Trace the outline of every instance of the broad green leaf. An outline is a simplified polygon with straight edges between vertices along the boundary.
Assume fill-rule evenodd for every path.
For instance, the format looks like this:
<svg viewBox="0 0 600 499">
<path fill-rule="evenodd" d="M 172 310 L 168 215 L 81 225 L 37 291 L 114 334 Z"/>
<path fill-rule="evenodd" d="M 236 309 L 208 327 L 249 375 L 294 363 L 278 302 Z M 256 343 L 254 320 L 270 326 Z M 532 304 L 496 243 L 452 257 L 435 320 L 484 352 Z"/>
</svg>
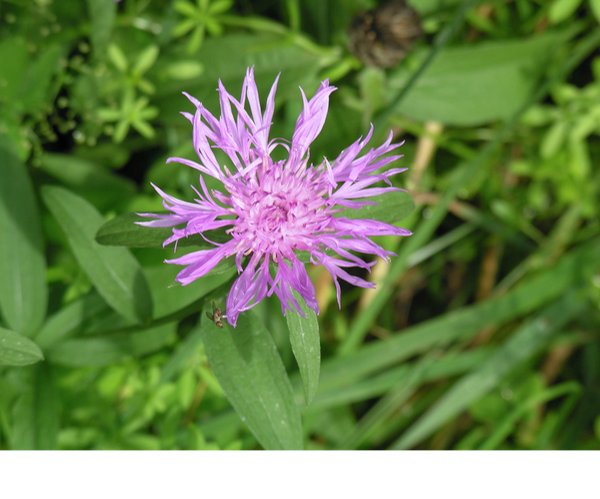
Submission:
<svg viewBox="0 0 600 499">
<path fill-rule="evenodd" d="M 114 20 L 116 12 L 116 3 L 112 0 L 87 0 L 88 16 L 91 22 L 91 32 L 90 36 L 96 57 L 102 57 L 110 40 Z"/>
<path fill-rule="evenodd" d="M 321 358 L 320 347 L 319 325 L 315 312 L 309 308 L 296 292 L 293 292 L 306 317 L 302 317 L 299 313 L 294 310 L 287 310 L 286 316 L 290 337 L 291 346 L 299 368 L 303 383 L 305 403 L 308 407 L 317 391 Z"/>
<path fill-rule="evenodd" d="M 89 294 L 63 307 L 53 315 L 47 319 L 40 332 L 35 338 L 36 343 L 44 349 L 47 349 L 68 338 L 74 336 L 81 331 L 86 321 L 100 312 L 108 310 L 108 306 L 104 300 L 94 292 Z"/>
<path fill-rule="evenodd" d="M 557 23 L 561 22 L 571 16 L 579 6 L 582 2 L 582 0 L 555 0 L 550 7 L 548 14 L 549 19 L 553 23 Z"/>
<path fill-rule="evenodd" d="M 38 345 L 28 338 L 13 331 L 2 328 L 0 328 L 0 365 L 24 366 L 38 362 L 44 359 L 43 354 Z"/>
<path fill-rule="evenodd" d="M 165 264 L 157 267 L 144 268 L 144 272 L 148 281 L 152 294 L 154 306 L 154 318 L 160 318 L 178 311 L 198 300 L 213 290 L 217 288 L 226 282 L 234 276 L 236 272 L 235 267 L 231 267 L 223 273 L 204 276 L 196 280 L 189 285 L 183 286 L 175 281 L 176 275 L 182 270 L 181 266 Z"/>
<path fill-rule="evenodd" d="M 447 48 L 439 53 L 411 90 L 409 98 L 404 100 L 398 109 L 399 113 L 421 121 L 438 121 L 448 125 L 471 126 L 510 117 L 529 98 L 537 83 L 537 78 L 545 70 L 545 63 L 550 61 L 555 47 L 564 40 L 565 35 L 553 33 L 522 40 L 496 40 Z M 402 66 L 392 73 L 389 83 L 391 95 L 395 96 L 405 84 L 411 73 L 406 66 Z"/>
<path fill-rule="evenodd" d="M 60 187 L 45 186 L 42 191 L 43 200 L 66 234 L 70 246 L 78 262 L 100 294 L 111 307 L 125 317 L 140 322 L 150 319 L 152 315 L 152 300 L 149 287 L 138 262 L 126 248 L 103 247 L 94 240 L 96 232 L 104 222 L 104 218 L 95 208 L 82 198 Z"/>
<path fill-rule="evenodd" d="M 240 417 L 265 449 L 272 450 L 301 449 L 303 443 L 300 417 L 288 377 L 273 340 L 270 335 L 253 313 L 249 311 L 241 314 L 235 330 L 224 321 L 222 330 L 201 314 L 201 330 L 208 360 L 228 399 Z M 204 311 L 209 312 L 208 304 Z"/>
<path fill-rule="evenodd" d="M 133 357 L 139 357 L 158 350 L 173 340 L 176 329 L 176 323 L 170 323 L 165 325 L 157 326 L 137 332 L 129 332 L 110 334 L 96 337 L 68 339 L 47 351 L 47 358 L 53 363 L 73 367 L 103 366 L 121 362 Z"/>
<path fill-rule="evenodd" d="M 136 191 L 134 183 L 111 172 L 99 165 L 72 155 L 44 153 L 41 160 L 41 169 L 69 187 L 77 194 L 83 197 L 101 211 L 113 209 L 129 201 Z"/>
<path fill-rule="evenodd" d="M 46 363 L 41 363 L 34 366 L 24 368 L 22 372 L 25 389 L 20 395 L 13 408 L 13 424 L 10 442 L 12 450 L 56 450 L 59 427 L 58 401 L 52 368 Z"/>
<path fill-rule="evenodd" d="M 455 385 L 392 446 L 396 449 L 406 449 L 414 446 L 429 436 L 448 421 L 459 414 L 471 404 L 497 386 L 503 377 L 542 348 L 554 334 L 586 308 L 586 302 L 571 293 L 546 307 L 535 319 L 528 321 L 515 332 L 487 361 L 482 367 L 464 377 Z"/>
<path fill-rule="evenodd" d="M 357 210 L 348 208 L 334 215 L 337 217 L 344 217 L 350 219 L 371 219 L 392 224 L 400 221 L 407 217 L 414 211 L 415 205 L 414 201 L 411 195 L 403 191 L 393 191 L 367 199 L 378 204 L 375 205 L 366 205 Z"/>
<path fill-rule="evenodd" d="M 121 246 L 139 248 L 162 248 L 165 240 L 172 236 L 172 228 L 168 227 L 164 228 L 140 226 L 134 222 L 147 222 L 153 218 L 140 217 L 135 213 L 128 213 L 116 217 L 102 225 L 96 235 L 96 240 L 100 245 L 115 246 Z M 176 246 L 181 247 L 194 246 L 200 248 L 214 248 L 214 245 L 208 242 L 198 233 L 179 240 Z M 225 229 L 204 232 L 205 237 L 210 240 L 219 243 L 227 241 L 231 238 L 225 233 Z"/>
<path fill-rule="evenodd" d="M 0 140 L 0 311 L 8 327 L 16 332 L 30 336 L 41 326 L 46 312 L 47 300 L 46 267 L 43 236 L 38 209 L 31 181 L 25 166 L 16 155 L 8 143 Z"/>
</svg>

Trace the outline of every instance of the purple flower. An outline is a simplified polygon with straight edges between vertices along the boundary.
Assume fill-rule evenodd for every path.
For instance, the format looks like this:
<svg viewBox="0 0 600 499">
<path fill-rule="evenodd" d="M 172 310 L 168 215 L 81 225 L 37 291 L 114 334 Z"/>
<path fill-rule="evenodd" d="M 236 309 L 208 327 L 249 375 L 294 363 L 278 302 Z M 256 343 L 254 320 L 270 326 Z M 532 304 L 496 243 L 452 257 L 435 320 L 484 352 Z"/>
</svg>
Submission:
<svg viewBox="0 0 600 499">
<path fill-rule="evenodd" d="M 327 114 L 330 94 L 335 90 L 326 79 L 309 102 L 301 88 L 304 107 L 297 121 L 291 143 L 283 139 L 268 139 L 274 111 L 274 100 L 278 77 L 272 87 L 263 114 L 252 68 L 245 76 L 240 102 L 233 98 L 219 81 L 221 116 L 216 119 L 197 99 L 185 94 L 196 107 L 196 114 L 181 113 L 193 123 L 193 142 L 200 163 L 181 158 L 169 158 L 167 162 L 177 161 L 222 181 L 225 191 L 208 190 L 200 174 L 201 193 L 194 188 L 198 196 L 195 202 L 185 202 L 172 197 L 153 185 L 163 199 L 163 206 L 172 213 L 166 215 L 140 214 L 157 220 L 139 223 L 150 227 L 173 227 L 186 223 L 185 228 L 173 228 L 173 235 L 165 241 L 165 245 L 190 235 L 225 227 L 232 239 L 222 244 L 214 243 L 214 248 L 194 252 L 166 262 L 186 266 L 175 279 L 184 286 L 207 274 L 224 258 L 234 257 L 239 276 L 230 290 L 225 317 L 234 328 L 240 313 L 251 308 L 273 292 L 281 301 L 283 314 L 292 307 L 303 315 L 292 291 L 297 291 L 311 309 L 319 313 L 314 287 L 295 251 L 308 251 L 311 263 L 325 266 L 334 279 L 340 304 L 339 278 L 359 287 L 373 288 L 374 284 L 346 272 L 348 266 L 369 269 L 375 262 L 367 263 L 351 252 L 374 254 L 386 260 L 395 255 L 371 241 L 368 236 L 391 235 L 411 235 L 410 231 L 375 220 L 334 217 L 343 208 L 357 209 L 366 204 L 376 204 L 365 198 L 400 189 L 391 186 L 388 177 L 407 169 L 391 169 L 381 173 L 375 172 L 402 156 L 381 157 L 402 144 L 391 145 L 392 133 L 383 145 L 357 157 L 372 136 L 372 128 L 364 140 L 359 139 L 345 150 L 332 163 L 325 159 L 317 167 L 309 163 L 309 148 L 323 127 Z M 233 171 L 219 164 L 213 152 L 213 146 L 224 151 L 234 165 Z M 278 145 L 289 152 L 288 160 L 274 162 L 270 155 Z M 383 179 L 389 187 L 370 187 Z M 276 269 L 272 277 L 269 267 L 272 263 Z M 245 111 L 247 99 L 251 112 Z M 336 257 L 325 252 L 332 249 Z M 238 115 L 234 119 L 232 105 Z"/>
</svg>

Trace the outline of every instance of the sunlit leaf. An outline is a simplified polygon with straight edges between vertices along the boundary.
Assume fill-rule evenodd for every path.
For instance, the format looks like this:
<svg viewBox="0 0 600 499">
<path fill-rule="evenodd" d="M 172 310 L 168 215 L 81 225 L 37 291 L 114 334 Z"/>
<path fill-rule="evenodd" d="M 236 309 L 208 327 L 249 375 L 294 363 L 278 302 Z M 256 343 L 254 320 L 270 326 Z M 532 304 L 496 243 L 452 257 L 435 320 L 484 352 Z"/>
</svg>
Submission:
<svg viewBox="0 0 600 499">
<path fill-rule="evenodd" d="M 288 377 L 276 347 L 270 335 L 251 311 L 240 314 L 235 330 L 223 321 L 223 329 L 220 329 L 203 315 L 201 329 L 209 363 L 233 407 L 264 448 L 269 450 L 302 449 L 302 431 L 299 413 Z M 209 312 L 208 304 L 204 311 Z"/>
<path fill-rule="evenodd" d="M 37 345 L 28 338 L 13 331 L 2 328 L 0 328 L 0 365 L 24 366 L 38 362 L 44 359 L 43 353 Z"/>
</svg>

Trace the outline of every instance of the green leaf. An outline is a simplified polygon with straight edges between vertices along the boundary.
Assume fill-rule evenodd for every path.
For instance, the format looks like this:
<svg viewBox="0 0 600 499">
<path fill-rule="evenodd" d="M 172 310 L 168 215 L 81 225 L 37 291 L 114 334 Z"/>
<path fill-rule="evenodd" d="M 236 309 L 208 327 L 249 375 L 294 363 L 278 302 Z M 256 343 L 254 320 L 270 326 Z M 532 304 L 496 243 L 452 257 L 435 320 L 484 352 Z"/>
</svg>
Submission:
<svg viewBox="0 0 600 499">
<path fill-rule="evenodd" d="M 41 363 L 22 370 L 24 389 L 13 407 L 13 424 L 10 442 L 12 450 L 56 450 L 59 425 L 58 404 L 53 372 L 50 366 L 46 363 Z"/>
<path fill-rule="evenodd" d="M 127 249 L 101 246 L 94 239 L 96 232 L 104 224 L 104 218 L 95 208 L 82 198 L 60 187 L 44 186 L 41 193 L 44 201 L 66 234 L 70 246 L 79 264 L 101 295 L 110 306 L 125 317 L 140 322 L 150 319 L 152 315 L 152 301 L 149 287 L 138 262 Z"/>
<path fill-rule="evenodd" d="M 129 121 L 123 120 L 116 124 L 113 136 L 113 141 L 118 144 L 122 142 L 125 138 L 129 130 L 130 126 Z"/>
<path fill-rule="evenodd" d="M 303 383 L 305 402 L 307 406 L 311 403 L 317 390 L 319 377 L 321 356 L 320 351 L 320 344 L 319 325 L 315 312 L 309 308 L 299 294 L 294 291 L 294 295 L 300 305 L 302 310 L 306 317 L 302 317 L 299 313 L 294 310 L 286 310 L 286 317 L 290 335 L 290 341 L 294 355 L 298 364 Z"/>
<path fill-rule="evenodd" d="M 231 8 L 233 4 L 233 0 L 214 0 L 209 6 L 207 12 L 212 15 L 224 13 Z"/>
<path fill-rule="evenodd" d="M 582 0 L 555 0 L 550 7 L 548 14 L 550 21 L 555 24 L 559 23 L 571 16 L 579 6 L 582 2 Z"/>
<path fill-rule="evenodd" d="M 131 122 L 132 127 L 136 130 L 143 136 L 148 139 L 155 137 L 155 132 L 151 125 L 144 121 L 138 119 Z"/>
<path fill-rule="evenodd" d="M 590 6 L 593 13 L 595 17 L 597 22 L 600 22 L 600 0 L 589 0 Z"/>
<path fill-rule="evenodd" d="M 210 35 L 214 37 L 220 37 L 223 33 L 223 27 L 215 18 L 211 17 L 207 17 L 205 20 L 205 24 L 206 30 Z"/>
<path fill-rule="evenodd" d="M 162 348 L 174 339 L 177 324 L 175 322 L 135 332 L 114 333 L 97 337 L 70 339 L 61 343 L 47 352 L 47 357 L 52 363 L 66 366 L 75 367 L 104 366 L 124 361 L 133 357 L 139 357 L 158 350 Z"/>
<path fill-rule="evenodd" d="M 156 45 L 150 45 L 139 55 L 137 59 L 133 68 L 134 73 L 141 75 L 145 73 L 153 66 L 157 59 L 159 54 L 159 47 Z"/>
<path fill-rule="evenodd" d="M 175 62 L 174 62 L 167 67 L 165 73 L 170 78 L 176 80 L 186 80 L 196 78 L 201 75 L 204 70 L 204 66 L 199 62 L 191 60 L 184 60 Z"/>
<path fill-rule="evenodd" d="M 196 6 L 189 2 L 182 0 L 174 2 L 174 9 L 179 13 L 186 16 L 194 18 L 198 18 L 199 11 Z"/>
<path fill-rule="evenodd" d="M 98 314 L 109 309 L 105 301 L 97 293 L 93 292 L 63 307 L 53 315 L 49 317 L 39 333 L 35 338 L 36 343 L 43 349 L 47 349 L 79 333 L 82 329 L 86 321 Z"/>
<path fill-rule="evenodd" d="M 31 340 L 13 331 L 2 328 L 0 328 L 0 365 L 23 366 L 33 364 L 44 359 L 43 353 L 37 345 Z"/>
<path fill-rule="evenodd" d="M 49 90 L 52 77 L 59 67 L 59 59 L 62 54 L 62 48 L 58 45 L 53 45 L 46 48 L 36 60 L 30 65 L 23 81 L 19 89 L 18 98 L 25 111 L 34 113 L 38 113 L 49 97 Z"/>
<path fill-rule="evenodd" d="M 400 221 L 407 217 L 414 211 L 415 205 L 414 201 L 411 195 L 403 191 L 394 191 L 369 198 L 369 201 L 374 201 L 377 205 L 366 205 L 359 209 L 353 209 L 347 208 L 333 216 L 337 217 L 344 217 L 350 219 L 371 219 L 392 224 Z"/>
<path fill-rule="evenodd" d="M 0 311 L 9 328 L 19 333 L 30 336 L 41 326 L 46 312 L 48 291 L 45 277 L 46 267 L 43 236 L 37 206 L 31 181 L 25 165 L 20 160 L 8 143 L 2 140 L 0 144 Z"/>
<path fill-rule="evenodd" d="M 201 329 L 208 360 L 228 399 L 238 414 L 264 448 L 269 450 L 302 449 L 302 431 L 300 417 L 287 374 L 272 338 L 251 310 L 240 315 L 236 329 L 231 328 L 224 320 L 221 330 L 202 314 Z M 204 311 L 209 312 L 208 304 Z"/>
<path fill-rule="evenodd" d="M 112 43 L 108 46 L 107 53 L 110 60 L 119 71 L 126 74 L 129 64 L 126 56 L 122 50 L 118 45 Z"/>
<path fill-rule="evenodd" d="M 197 26 L 193 32 L 191 36 L 188 44 L 187 51 L 189 55 L 194 54 L 200 49 L 204 40 L 205 32 L 205 28 L 204 24 L 200 24 L 202 25 Z"/>
<path fill-rule="evenodd" d="M 3 40 L 0 44 L 0 60 L 3 62 L 0 65 L 0 95 L 0 101 L 9 104 L 16 104 L 13 98 L 19 91 L 28 66 L 30 57 L 26 42 L 22 38 L 12 37 Z"/>
<path fill-rule="evenodd" d="M 183 286 L 175 281 L 176 276 L 181 270 L 181 266 L 164 264 L 157 267 L 144 268 L 144 272 L 151 289 L 154 306 L 154 318 L 160 318 L 176 312 L 191 304 L 225 283 L 235 275 L 236 271 L 233 265 L 229 267 L 222 273 L 203 276 L 189 285 Z"/>
<path fill-rule="evenodd" d="M 77 194 L 83 197 L 101 211 L 115 208 L 129 201 L 136 191 L 135 184 L 129 180 L 112 173 L 98 164 L 70 155 L 45 153 L 41 160 L 41 169 L 69 187 Z"/>
<path fill-rule="evenodd" d="M 197 354 L 198 348 L 202 343 L 202 336 L 200 326 L 196 326 L 193 330 L 189 332 L 187 336 L 180 344 L 175 352 L 170 356 L 168 360 L 163 366 L 161 371 L 160 382 L 162 383 L 166 383 L 173 380 L 186 366 L 192 357 Z"/>
<path fill-rule="evenodd" d="M 552 268 L 540 273 L 504 296 L 459 309 L 416 325 L 402 331 L 385 340 L 373 342 L 363 346 L 358 352 L 347 356 L 330 358 L 321 364 L 320 391 L 340 387 L 403 361 L 415 355 L 426 352 L 436 347 L 443 347 L 457 341 L 470 339 L 483 329 L 491 324 L 500 326 L 534 311 L 564 294 L 569 287 L 590 279 L 600 268 L 597 256 L 600 251 L 600 238 L 596 238 L 590 242 L 562 257 Z"/>
<path fill-rule="evenodd" d="M 120 120 L 123 114 L 121 109 L 109 108 L 100 108 L 95 111 L 98 117 L 105 122 L 112 122 Z"/>
<path fill-rule="evenodd" d="M 446 125 L 473 126 L 495 120 L 508 118 L 529 98 L 546 66 L 553 56 L 554 48 L 564 41 L 565 34 L 553 33 L 522 40 L 498 40 L 447 48 L 440 52 L 412 89 L 409 98 L 404 100 L 398 108 L 400 114 L 422 121 L 438 121 Z M 411 74 L 407 66 L 403 65 L 391 74 L 389 85 L 393 96 L 403 87 Z"/>
<path fill-rule="evenodd" d="M 147 222 L 153 218 L 140 217 L 135 213 L 127 213 L 112 219 L 101 226 L 96 235 L 96 240 L 99 244 L 109 246 L 121 246 L 137 248 L 162 248 L 165 240 L 172 236 L 172 228 L 168 227 L 164 228 L 150 227 L 138 225 L 134 222 Z M 208 242 L 199 234 L 194 234 L 178 240 L 177 247 L 183 247 L 194 246 L 200 248 L 214 248 L 214 245 Z M 231 238 L 225 232 L 226 228 L 204 232 L 205 237 L 210 240 L 219 243 L 225 242 Z"/>
<path fill-rule="evenodd" d="M 161 122 L 178 126 L 182 123 L 179 111 L 186 109 L 187 104 L 180 91 L 186 91 L 200 100 L 206 108 L 214 112 L 219 108 L 218 94 L 214 92 L 215 82 L 221 79 L 227 90 L 235 95 L 241 86 L 247 67 L 254 66 L 255 78 L 258 88 L 268 91 L 277 75 L 281 73 L 278 85 L 277 94 L 278 99 L 299 98 L 298 85 L 302 82 L 304 88 L 308 91 L 306 82 L 310 82 L 314 89 L 318 88 L 319 57 L 291 44 L 273 43 L 272 35 L 235 34 L 222 37 L 206 39 L 195 59 L 202 62 L 205 71 L 197 78 L 183 82 L 171 79 L 162 82 L 157 89 L 157 98 L 152 102 L 161 108 Z M 157 63 L 159 72 L 165 71 L 174 61 L 160 59 Z M 178 59 L 190 59 L 185 54 L 181 53 Z"/>
<path fill-rule="evenodd" d="M 96 57 L 102 56 L 110 40 L 114 20 L 116 12 L 116 3 L 112 0 L 87 0 L 88 14 L 91 24 L 91 30 L 90 37 L 95 53 Z"/>
<path fill-rule="evenodd" d="M 563 121 L 557 121 L 546 132 L 540 143 L 540 154 L 541 158 L 546 159 L 550 158 L 556 154 L 562 147 L 565 142 L 569 128 L 567 122 Z"/>
<path fill-rule="evenodd" d="M 430 435 L 481 397 L 497 386 L 503 377 L 532 356 L 571 320 L 586 308 L 586 303 L 573 292 L 546 307 L 535 319 L 527 322 L 489 358 L 485 364 L 477 370 L 464 377 L 455 385 L 392 446 L 396 449 L 406 449 L 414 446 Z"/>
<path fill-rule="evenodd" d="M 173 35 L 175 38 L 180 37 L 186 34 L 194 28 L 198 23 L 198 21 L 194 19 L 186 19 L 175 26 L 173 30 Z"/>
</svg>

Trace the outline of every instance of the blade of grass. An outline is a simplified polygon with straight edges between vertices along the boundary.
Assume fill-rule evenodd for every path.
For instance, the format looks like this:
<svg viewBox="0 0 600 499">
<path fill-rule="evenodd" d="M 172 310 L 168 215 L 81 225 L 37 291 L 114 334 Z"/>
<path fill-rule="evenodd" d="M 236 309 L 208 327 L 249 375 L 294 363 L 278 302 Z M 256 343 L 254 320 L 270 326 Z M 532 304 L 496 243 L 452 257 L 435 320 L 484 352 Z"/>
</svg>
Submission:
<svg viewBox="0 0 600 499">
<path fill-rule="evenodd" d="M 377 317 L 393 292 L 394 284 L 407 267 L 408 260 L 413 253 L 424 245 L 433 235 L 435 231 L 446 215 L 450 204 L 455 199 L 463 185 L 472 178 L 477 171 L 485 166 L 485 162 L 492 153 L 502 142 L 519 121 L 523 113 L 533 104 L 541 100 L 555 84 L 561 81 L 595 49 L 600 43 L 600 30 L 596 30 L 578 43 L 571 55 L 554 76 L 546 80 L 527 102 L 500 129 L 493 140 L 489 142 L 473 160 L 465 165 L 453 184 L 446 190 L 440 202 L 434 210 L 430 218 L 426 219 L 413 231 L 413 235 L 403 242 L 397 257 L 390 269 L 386 279 L 382 284 L 368 309 L 364 310 L 353 322 L 347 337 L 338 350 L 339 355 L 346 355 L 357 350 L 373 322 Z"/>
<path fill-rule="evenodd" d="M 361 378 L 435 347 L 442 347 L 455 341 L 471 339 L 482 329 L 491 325 L 500 326 L 534 311 L 549 302 L 562 296 L 569 287 L 590 279 L 600 266 L 597 256 L 600 252 L 600 238 L 596 238 L 563 256 L 554 267 L 544 271 L 524 282 L 514 290 L 501 297 L 490 299 L 432 319 L 406 329 L 388 339 L 370 343 L 361 347 L 359 351 L 348 356 L 330 358 L 321 365 L 320 386 L 322 390 L 327 390 Z"/>
<path fill-rule="evenodd" d="M 359 422 L 356 426 L 353 432 L 344 439 L 339 446 L 339 449 L 348 450 L 352 450 L 357 448 L 368 438 L 372 431 L 406 402 L 415 392 L 423 380 L 425 372 L 432 364 L 435 359 L 435 355 L 429 355 L 417 362 L 409 371 L 406 376 L 395 387 L 373 406 Z"/>
<path fill-rule="evenodd" d="M 423 441 L 448 421 L 459 414 L 471 404 L 494 388 L 506 374 L 532 356 L 550 340 L 558 331 L 587 307 L 586 302 L 576 292 L 570 292 L 564 297 L 549 305 L 534 319 L 528 321 L 516 331 L 512 337 L 497 349 L 496 353 L 479 369 L 464 377 L 447 392 L 430 410 L 406 431 L 390 448 L 394 449 L 408 449 Z"/>
<path fill-rule="evenodd" d="M 490 450 L 497 449 L 508 436 L 512 433 L 517 422 L 538 405 L 566 395 L 571 395 L 564 403 L 570 409 L 578 399 L 582 392 L 582 388 L 577 382 L 571 381 L 550 388 L 533 396 L 514 409 L 495 429 L 493 434 L 481 444 L 480 450 Z"/>
<path fill-rule="evenodd" d="M 395 386 L 402 382 L 405 382 L 412 366 L 404 364 L 402 366 L 388 370 L 381 374 L 367 379 L 326 391 L 318 391 L 316 396 L 310 408 L 311 412 L 363 401 L 384 395 Z M 449 377 L 464 374 L 478 367 L 489 358 L 491 351 L 487 348 L 480 348 L 455 355 L 447 354 L 428 367 L 423 376 L 423 382 L 430 382 Z M 294 387 L 298 395 L 300 391 L 300 387 L 297 383 Z"/>
</svg>

